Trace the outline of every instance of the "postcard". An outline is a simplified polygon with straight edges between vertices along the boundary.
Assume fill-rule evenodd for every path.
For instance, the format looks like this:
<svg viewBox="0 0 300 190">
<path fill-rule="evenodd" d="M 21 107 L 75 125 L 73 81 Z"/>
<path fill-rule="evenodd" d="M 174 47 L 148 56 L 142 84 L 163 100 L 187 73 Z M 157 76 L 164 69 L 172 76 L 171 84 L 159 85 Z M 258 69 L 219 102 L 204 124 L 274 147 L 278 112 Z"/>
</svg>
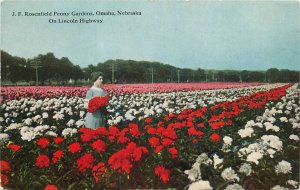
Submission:
<svg viewBox="0 0 300 190">
<path fill-rule="evenodd" d="M 42 189 L 46 190 L 71 189 L 187 189 L 191 190 L 224 189 L 299 189 L 299 165 L 300 105 L 299 101 L 300 51 L 300 12 L 298 1 L 201 1 L 188 0 L 97 1 L 92 0 L 84 1 L 35 1 L 31 0 L 17 1 L 3 0 L 1 4 L 1 75 L 0 138 L 1 156 L 0 161 L 1 189 Z"/>
</svg>

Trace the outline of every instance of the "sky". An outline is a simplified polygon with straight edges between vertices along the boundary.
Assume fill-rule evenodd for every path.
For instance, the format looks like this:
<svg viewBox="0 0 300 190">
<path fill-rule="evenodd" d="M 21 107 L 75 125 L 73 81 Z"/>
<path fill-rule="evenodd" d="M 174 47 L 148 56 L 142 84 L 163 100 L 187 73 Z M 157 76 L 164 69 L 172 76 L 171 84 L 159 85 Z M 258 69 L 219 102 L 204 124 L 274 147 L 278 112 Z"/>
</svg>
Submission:
<svg viewBox="0 0 300 190">
<path fill-rule="evenodd" d="M 26 58 L 32 58 L 40 54 L 51 52 L 58 58 L 68 57 L 71 62 L 83 68 L 91 64 L 95 65 L 110 59 L 128 59 L 140 61 L 155 61 L 181 68 L 187 68 L 249 70 L 265 70 L 269 68 L 300 70 L 300 25 L 299 2 L 294 1 L 178 1 L 68 1 L 1 1 L 1 49 L 12 55 Z M 91 12 L 95 16 L 24 16 L 25 12 L 35 13 L 44 12 L 70 13 L 74 12 Z M 78 20 L 81 18 L 97 20 L 103 19 L 102 23 L 49 23 L 49 19 L 56 20 L 61 19 Z M 141 15 L 124 15 L 106 16 L 96 15 L 97 11 L 108 11 L 117 13 L 117 11 L 139 11 Z M 19 12 L 23 16 L 11 16 Z"/>
</svg>

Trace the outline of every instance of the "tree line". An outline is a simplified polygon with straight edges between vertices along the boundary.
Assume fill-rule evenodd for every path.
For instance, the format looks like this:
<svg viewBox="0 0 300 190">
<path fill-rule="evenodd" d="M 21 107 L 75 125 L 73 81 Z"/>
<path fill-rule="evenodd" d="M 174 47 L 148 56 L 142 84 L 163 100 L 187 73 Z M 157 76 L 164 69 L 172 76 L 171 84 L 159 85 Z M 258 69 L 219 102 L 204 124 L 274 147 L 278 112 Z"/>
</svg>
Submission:
<svg viewBox="0 0 300 190">
<path fill-rule="evenodd" d="M 36 71 L 38 74 L 38 80 L 40 85 L 46 84 L 51 84 L 51 81 L 59 81 L 65 84 L 69 79 L 78 80 L 84 77 L 82 69 L 78 65 L 74 65 L 68 58 L 64 57 L 60 59 L 56 58 L 53 53 L 48 53 L 44 55 L 39 55 L 31 59 L 27 59 L 11 55 L 6 52 L 1 51 L 1 75 L 2 81 L 10 81 L 13 83 L 20 81 L 24 81 L 28 82 L 32 81 L 36 81 Z"/>
<path fill-rule="evenodd" d="M 86 84 L 94 73 L 102 73 L 105 79 L 105 83 L 142 83 L 175 82 L 211 82 L 215 81 L 224 82 L 299 82 L 299 71 L 293 71 L 286 69 L 280 70 L 276 68 L 271 68 L 266 71 L 250 71 L 244 70 L 240 71 L 234 70 L 205 70 L 200 68 L 196 69 L 182 68 L 178 68 L 171 65 L 165 64 L 158 62 L 127 60 L 122 60 L 118 59 L 114 60 L 110 60 L 94 65 L 90 64 L 88 67 L 82 68 L 78 65 L 74 65 L 68 58 L 64 57 L 60 59 L 56 58 L 53 53 L 48 53 L 44 55 L 39 55 L 31 59 L 27 59 L 11 55 L 5 51 L 1 51 L 1 80 L 14 82 L 23 81 L 34 84 L 38 81 L 38 85 L 53 84 L 68 84 L 68 81 L 72 80 L 74 84 L 80 84 L 80 81 Z"/>
</svg>

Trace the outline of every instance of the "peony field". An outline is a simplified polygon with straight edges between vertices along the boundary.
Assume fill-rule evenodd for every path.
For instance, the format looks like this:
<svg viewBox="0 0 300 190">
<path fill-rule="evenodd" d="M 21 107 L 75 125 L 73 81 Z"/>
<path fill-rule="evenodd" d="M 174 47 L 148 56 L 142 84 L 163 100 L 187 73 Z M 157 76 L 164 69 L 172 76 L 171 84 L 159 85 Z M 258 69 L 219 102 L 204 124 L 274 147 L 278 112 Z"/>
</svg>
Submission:
<svg viewBox="0 0 300 190">
<path fill-rule="evenodd" d="M 123 189 L 215 190 L 287 190 L 299 188 L 299 177 L 300 93 L 299 84 L 289 83 L 253 83 L 205 82 L 203 83 L 165 83 L 143 84 L 105 84 L 104 88 L 109 97 L 105 125 L 94 129 L 85 128 L 84 119 L 88 109 L 83 100 L 89 87 L 51 86 L 19 86 L 1 87 L 0 134 L 1 158 L 0 156 L 1 189 L 48 190 L 84 190 Z"/>
</svg>

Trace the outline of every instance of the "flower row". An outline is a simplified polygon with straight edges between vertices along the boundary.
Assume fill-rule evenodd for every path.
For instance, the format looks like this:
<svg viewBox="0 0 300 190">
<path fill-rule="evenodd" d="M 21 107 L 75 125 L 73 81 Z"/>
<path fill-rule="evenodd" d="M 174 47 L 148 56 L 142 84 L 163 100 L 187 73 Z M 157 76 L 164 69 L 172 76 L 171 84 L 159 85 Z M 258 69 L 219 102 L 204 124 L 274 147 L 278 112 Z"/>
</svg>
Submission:
<svg viewBox="0 0 300 190">
<path fill-rule="evenodd" d="M 84 106 L 83 99 L 78 97 L 69 98 L 65 97 L 59 98 L 50 98 L 40 99 L 24 98 L 20 100 L 12 100 L 1 106 L 0 120 L 2 128 L 0 132 L 5 132 L 0 135 L 0 139 L 4 140 L 8 138 L 8 130 L 10 134 L 16 132 L 16 129 L 20 129 L 23 140 L 31 140 L 40 135 L 47 135 L 54 136 L 61 135 L 65 136 L 69 134 L 77 133 L 77 127 L 84 127 L 84 117 L 86 113 Z M 120 95 L 121 96 L 112 95 L 108 109 L 111 113 L 108 119 L 108 125 L 122 125 L 122 123 L 137 122 L 143 118 L 152 117 L 159 117 L 173 113 L 178 113 L 185 109 L 195 109 L 204 106 L 212 105 L 219 102 L 226 101 L 232 101 L 242 96 L 261 91 L 271 89 L 282 84 L 276 84 L 274 85 L 267 85 L 247 87 L 235 89 L 223 89 L 199 91 L 179 92 L 148 94 Z"/>
<path fill-rule="evenodd" d="M 252 120 L 250 120 L 240 129 L 223 137 L 222 141 L 223 145 L 219 152 L 208 154 L 204 152 L 199 155 L 191 168 L 185 171 L 192 183 L 188 188 L 192 190 L 219 188 L 223 185 L 226 190 L 235 189 L 248 189 L 246 188 L 265 189 L 270 188 L 274 190 L 295 189 L 299 187 L 299 153 L 300 117 L 300 109 L 299 90 L 294 87 L 286 91 L 288 93 L 276 103 L 272 102 L 267 103 L 264 112 Z M 204 176 L 208 172 L 213 172 L 215 176 Z"/>
<path fill-rule="evenodd" d="M 107 84 L 103 86 L 109 94 L 114 94 L 118 95 L 123 94 L 146 93 L 153 92 L 160 93 L 164 92 L 185 91 L 191 91 L 207 89 L 211 89 L 232 88 L 250 86 L 259 85 L 263 83 L 228 83 L 214 82 L 212 83 L 185 83 L 180 85 L 177 83 L 166 83 L 144 84 Z M 73 97 L 84 97 L 88 88 L 89 87 L 75 87 L 43 86 L 24 86 L 20 87 L 1 87 L 1 98 L 7 101 L 19 99 L 24 98 L 33 98 L 37 99 L 44 98 L 57 98 L 62 96 Z"/>
<path fill-rule="evenodd" d="M 263 113 L 265 107 L 269 103 L 278 101 L 286 95 L 286 91 L 291 85 L 284 86 L 239 97 L 232 100 L 210 105 L 196 107 L 196 109 L 184 109 L 177 113 L 171 113 L 148 117 L 120 126 L 112 125 L 108 128 L 100 127 L 94 130 L 79 127 L 79 133 L 74 133 L 72 138 L 50 137 L 41 137 L 23 145 L 10 141 L 5 150 L 6 161 L 13 160 L 13 163 L 23 163 L 24 169 L 28 172 L 28 176 L 34 173 L 47 178 L 34 186 L 43 186 L 49 181 L 62 188 L 69 186 L 77 179 L 81 179 L 87 183 L 76 182 L 78 188 L 82 187 L 96 189 L 105 187 L 112 188 L 126 187 L 131 188 L 146 188 L 174 186 L 180 188 L 188 184 L 187 177 L 182 175 L 193 159 L 193 155 L 203 152 L 210 156 L 217 152 L 215 159 L 220 160 L 219 152 L 226 152 L 230 146 L 229 134 L 235 134 L 248 135 L 238 126 L 245 125 L 252 118 Z M 22 172 L 16 168 L 15 175 L 11 175 L 13 181 L 19 181 L 13 177 Z M 229 182 L 238 178 L 232 173 L 233 177 L 227 177 Z M 227 176 L 233 172 L 229 168 L 223 176 Z M 237 144 L 249 145 L 248 141 L 242 141 Z M 221 138 L 225 138 L 226 144 L 221 142 Z M 66 183 L 62 183 L 61 175 Z M 213 164 L 218 167 L 217 161 Z M 24 157 L 25 153 L 30 155 Z M 31 183 L 26 185 L 34 185 Z"/>
</svg>

